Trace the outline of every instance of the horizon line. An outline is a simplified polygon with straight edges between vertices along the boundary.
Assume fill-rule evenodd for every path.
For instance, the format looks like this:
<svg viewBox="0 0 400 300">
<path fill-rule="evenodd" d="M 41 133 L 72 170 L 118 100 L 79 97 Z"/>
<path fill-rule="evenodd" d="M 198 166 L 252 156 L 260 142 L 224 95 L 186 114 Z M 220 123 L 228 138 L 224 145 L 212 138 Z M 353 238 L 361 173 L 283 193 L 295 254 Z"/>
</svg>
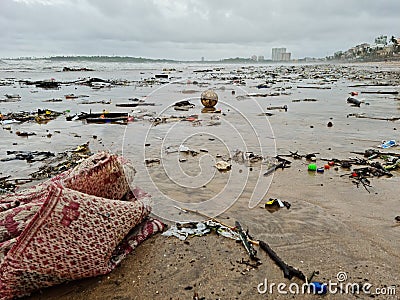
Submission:
<svg viewBox="0 0 400 300">
<path fill-rule="evenodd" d="M 154 58 L 138 56 L 116 55 L 50 55 L 48 56 L 30 56 L 8 57 L 0 57 L 1 60 L 29 60 L 52 59 L 58 59 L 91 58 L 114 58 L 131 59 L 147 61 L 152 61 L 175 62 L 219 62 L 227 60 L 242 60 L 252 62 L 285 62 L 283 61 L 273 61 L 272 58 L 265 58 L 261 60 L 255 60 L 251 57 L 229 57 L 217 59 L 183 59 L 161 58 Z M 303 58 L 294 58 L 289 61 L 292 61 L 307 59 L 325 59 L 325 57 L 305 57 Z"/>
</svg>

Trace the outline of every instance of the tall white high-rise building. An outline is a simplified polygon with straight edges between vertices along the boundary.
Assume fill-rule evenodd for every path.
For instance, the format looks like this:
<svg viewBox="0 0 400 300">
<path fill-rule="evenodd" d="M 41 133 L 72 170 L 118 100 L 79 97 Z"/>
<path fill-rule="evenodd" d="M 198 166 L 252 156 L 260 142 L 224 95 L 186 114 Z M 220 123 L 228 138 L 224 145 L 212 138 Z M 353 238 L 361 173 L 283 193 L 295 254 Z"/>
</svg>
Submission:
<svg viewBox="0 0 400 300">
<path fill-rule="evenodd" d="M 282 61 L 282 54 L 286 53 L 286 48 L 272 48 L 272 61 Z"/>
<path fill-rule="evenodd" d="M 286 48 L 272 48 L 272 61 L 290 61 L 291 57 L 291 53 L 290 52 L 286 52 Z"/>
</svg>

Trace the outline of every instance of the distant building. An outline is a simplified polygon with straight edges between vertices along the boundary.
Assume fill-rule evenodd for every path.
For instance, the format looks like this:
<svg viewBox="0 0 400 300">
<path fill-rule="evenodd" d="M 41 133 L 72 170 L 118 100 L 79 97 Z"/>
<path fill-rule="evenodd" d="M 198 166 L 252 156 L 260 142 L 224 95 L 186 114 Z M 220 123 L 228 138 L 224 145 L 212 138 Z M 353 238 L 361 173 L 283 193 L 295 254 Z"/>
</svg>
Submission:
<svg viewBox="0 0 400 300">
<path fill-rule="evenodd" d="M 205 58 L 203 57 L 201 57 L 201 61 L 204 62 Z"/>
<path fill-rule="evenodd" d="M 272 61 L 281 61 L 282 59 L 282 54 L 285 53 L 286 53 L 286 48 L 272 48 Z"/>
<path fill-rule="evenodd" d="M 280 60 L 285 61 L 290 61 L 291 59 L 291 53 L 285 52 L 286 53 L 282 53 L 282 57 L 281 57 L 282 59 Z"/>
<path fill-rule="evenodd" d="M 257 56 L 256 55 L 252 55 L 251 58 L 251 60 L 256 61 L 257 61 Z"/>
<path fill-rule="evenodd" d="M 373 44 L 362 43 L 351 48 L 346 51 L 341 51 L 335 52 L 333 56 L 328 59 L 345 60 L 350 61 L 359 60 L 363 61 L 367 60 L 373 60 L 392 57 L 397 56 L 397 53 L 400 53 L 400 47 L 397 46 L 398 42 L 394 36 L 388 41 L 387 35 L 382 35 L 375 38 Z M 389 41 L 391 43 L 389 46 Z"/>
<path fill-rule="evenodd" d="M 382 35 L 376 38 L 375 39 L 375 44 L 378 45 L 386 46 L 387 44 L 387 36 Z"/>
<path fill-rule="evenodd" d="M 264 59 L 265 61 L 264 56 L 260 55 L 259 57 L 258 55 L 258 61 L 264 61 Z"/>
<path fill-rule="evenodd" d="M 348 50 L 352 50 L 352 52 L 351 54 L 357 58 L 359 58 L 364 55 L 369 51 L 370 47 L 371 46 L 367 43 L 363 43 L 361 44 L 356 46 Z"/>
<path fill-rule="evenodd" d="M 286 48 L 272 48 L 272 61 L 290 61 L 291 59 L 291 53 L 286 52 Z"/>
</svg>

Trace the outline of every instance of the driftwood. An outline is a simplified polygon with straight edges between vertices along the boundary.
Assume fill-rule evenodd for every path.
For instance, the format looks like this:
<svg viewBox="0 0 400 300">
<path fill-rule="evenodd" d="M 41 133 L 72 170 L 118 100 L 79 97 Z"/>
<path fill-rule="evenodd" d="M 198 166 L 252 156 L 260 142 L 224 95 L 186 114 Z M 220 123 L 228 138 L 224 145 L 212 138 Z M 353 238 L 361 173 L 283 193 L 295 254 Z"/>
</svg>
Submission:
<svg viewBox="0 0 400 300">
<path fill-rule="evenodd" d="M 282 105 L 284 106 L 273 106 L 267 107 L 267 110 L 285 110 L 285 113 L 288 109 L 287 105 Z"/>
<path fill-rule="evenodd" d="M 352 171 L 354 172 L 359 176 L 374 176 L 378 177 L 385 176 L 392 177 L 393 175 L 388 171 L 378 162 L 373 162 L 375 163 L 371 163 L 371 166 L 355 169 Z"/>
<path fill-rule="evenodd" d="M 291 163 L 291 162 L 279 156 L 274 157 L 278 160 L 278 163 L 273 165 L 273 166 L 268 169 L 263 175 L 266 176 L 270 175 L 272 173 L 276 170 L 282 168 L 282 170 L 285 168 L 289 168 Z"/>
<path fill-rule="evenodd" d="M 137 106 L 154 106 L 157 104 L 153 103 L 138 103 Z"/>
<path fill-rule="evenodd" d="M 84 105 L 89 104 L 111 104 L 111 100 L 96 100 L 98 101 L 94 100 L 94 101 L 85 100 L 79 103 L 80 104 L 86 104 Z M 117 104 L 116 106 L 118 106 Z"/>
<path fill-rule="evenodd" d="M 323 87 L 325 86 L 297 86 L 298 90 L 299 88 L 306 89 L 331 89 L 331 87 L 327 86 Z"/>
<path fill-rule="evenodd" d="M 397 91 L 363 91 L 360 93 L 365 94 L 391 94 L 396 95 L 400 93 Z"/>
<path fill-rule="evenodd" d="M 368 84 L 362 83 L 364 84 L 357 84 L 347 86 L 349 87 L 365 87 L 380 86 L 390 86 L 390 84 L 388 83 L 376 83 Z"/>
<path fill-rule="evenodd" d="M 54 80 L 46 80 L 34 81 L 24 80 L 20 80 L 19 83 L 22 83 L 28 85 L 34 85 L 37 87 L 39 87 L 45 89 L 58 89 L 62 83 Z"/>
<path fill-rule="evenodd" d="M 239 222 L 237 220 L 235 223 L 235 227 L 239 235 L 241 241 L 247 252 L 252 260 L 258 260 L 256 256 L 257 252 L 249 240 L 248 233 L 245 233 L 242 228 Z"/>
<path fill-rule="evenodd" d="M 315 102 L 319 101 L 316 99 L 310 98 L 306 98 L 302 100 L 300 99 L 295 99 L 291 101 L 294 102 L 302 102 L 300 101 L 307 102 Z"/>
<path fill-rule="evenodd" d="M 400 117 L 376 117 L 366 116 L 362 114 L 350 114 L 346 116 L 348 117 L 352 116 L 358 118 L 363 118 L 377 120 L 392 121 L 396 121 L 400 120 Z"/>
<path fill-rule="evenodd" d="M 279 96 L 282 94 L 278 92 L 272 92 L 270 93 L 260 93 L 248 94 L 247 97 L 266 97 Z"/>
<path fill-rule="evenodd" d="M 367 178 L 363 177 L 357 177 L 352 181 L 357 187 L 358 189 L 359 185 L 359 184 L 363 184 L 362 185 L 366 190 L 369 194 L 371 192 L 368 189 L 368 187 L 373 187 L 370 185 L 370 181 Z M 350 177 L 352 177 L 351 175 Z"/>
<path fill-rule="evenodd" d="M 116 104 L 115 105 L 115 106 L 120 107 L 134 107 L 138 106 L 138 103 L 118 103 Z"/>
<path fill-rule="evenodd" d="M 351 153 L 361 155 L 365 155 L 363 156 L 370 158 L 368 159 L 373 159 L 370 157 L 374 155 L 383 156 L 391 156 L 400 157 L 400 153 L 390 152 L 382 152 L 378 150 L 373 149 L 369 149 L 363 152 L 353 151 L 349 153 Z"/>
<path fill-rule="evenodd" d="M 284 277 L 290 280 L 294 277 L 296 277 L 303 281 L 306 281 L 306 276 L 299 270 L 285 263 L 271 248 L 268 244 L 262 241 L 259 241 L 259 244 L 260 248 L 264 250 L 270 257 L 282 270 L 284 274 Z"/>
<path fill-rule="evenodd" d="M 19 98 L 7 98 L 5 99 L 0 99 L 0 102 L 17 102 L 22 100 Z"/>
<path fill-rule="evenodd" d="M 281 155 L 278 155 L 274 157 L 279 161 L 279 162 L 283 164 L 282 168 L 286 168 L 290 167 L 291 161 L 285 159 L 281 157 L 279 156 Z"/>
<path fill-rule="evenodd" d="M 304 158 L 308 159 L 313 156 L 314 158 L 316 154 L 321 154 L 318 152 L 311 153 L 304 155 L 298 154 L 298 151 L 293 152 L 289 150 L 290 154 L 281 154 L 275 157 L 279 160 L 278 156 L 279 157 L 293 157 L 295 159 L 300 159 Z"/>
</svg>

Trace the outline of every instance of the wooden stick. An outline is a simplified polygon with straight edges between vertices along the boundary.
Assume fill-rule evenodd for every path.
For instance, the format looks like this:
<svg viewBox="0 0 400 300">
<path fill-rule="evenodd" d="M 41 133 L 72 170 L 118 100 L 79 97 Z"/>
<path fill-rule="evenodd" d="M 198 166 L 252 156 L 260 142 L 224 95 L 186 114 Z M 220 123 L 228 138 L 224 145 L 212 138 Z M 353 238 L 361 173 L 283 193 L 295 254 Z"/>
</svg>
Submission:
<svg viewBox="0 0 400 300">
<path fill-rule="evenodd" d="M 262 241 L 258 241 L 260 246 L 270 257 L 282 270 L 285 278 L 291 279 L 294 277 L 296 277 L 303 281 L 306 281 L 306 276 L 299 270 L 287 264 L 272 250 L 268 244 Z"/>
<path fill-rule="evenodd" d="M 235 228 L 235 227 L 230 226 L 221 222 L 218 220 L 203 213 L 198 211 L 199 210 L 193 210 L 185 208 L 177 207 L 179 206 L 173 206 L 176 208 L 182 211 L 187 213 L 188 212 L 194 213 L 204 217 L 213 221 L 219 223 L 224 226 L 232 230 L 236 229 Z"/>
<path fill-rule="evenodd" d="M 400 93 L 397 91 L 361 91 L 362 94 L 392 94 L 396 95 Z"/>
<path fill-rule="evenodd" d="M 257 252 L 253 247 L 250 241 L 248 234 L 247 234 L 243 231 L 241 226 L 239 222 L 237 221 L 236 220 L 235 226 L 239 235 L 241 241 L 247 252 L 252 260 L 258 260 L 256 256 Z"/>
</svg>

